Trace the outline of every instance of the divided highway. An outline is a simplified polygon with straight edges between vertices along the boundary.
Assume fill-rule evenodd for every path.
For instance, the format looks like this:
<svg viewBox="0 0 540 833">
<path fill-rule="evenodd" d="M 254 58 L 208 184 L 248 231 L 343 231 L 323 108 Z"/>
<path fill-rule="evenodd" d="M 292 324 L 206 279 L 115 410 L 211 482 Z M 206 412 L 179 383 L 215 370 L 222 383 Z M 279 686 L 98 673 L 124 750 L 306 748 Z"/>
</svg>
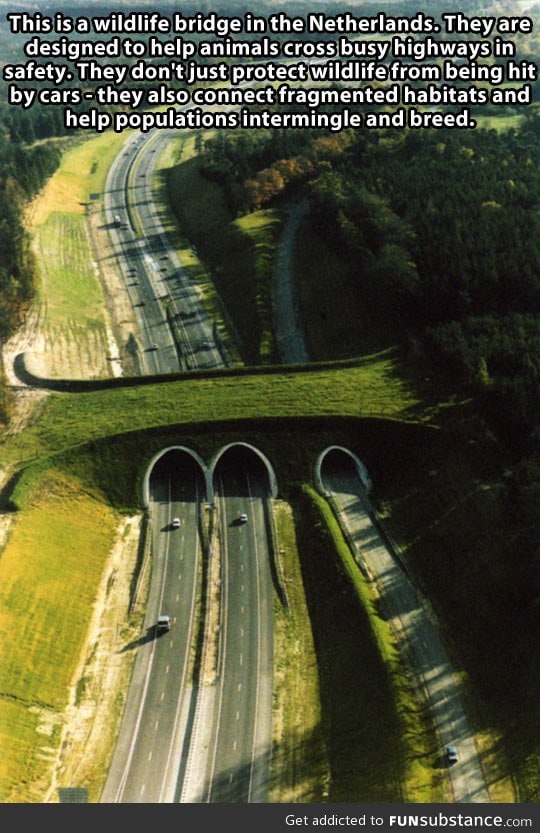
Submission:
<svg viewBox="0 0 540 833">
<path fill-rule="evenodd" d="M 198 721 L 204 731 L 193 738 L 197 750 L 193 758 L 196 762 L 184 787 L 184 800 L 192 802 L 231 803 L 263 802 L 267 800 L 269 771 L 271 755 L 271 730 L 273 655 L 272 581 L 269 567 L 270 557 L 267 541 L 264 502 L 269 498 L 266 472 L 259 477 L 256 473 L 230 459 L 220 470 L 217 505 L 223 556 L 222 588 L 222 616 L 218 682 L 212 697 L 206 699 Z M 241 520 L 243 514 L 247 515 L 247 522 Z M 213 727 L 209 736 L 208 727 Z"/>
<path fill-rule="evenodd" d="M 135 335 L 140 374 L 171 373 L 192 369 L 228 366 L 230 359 L 217 337 L 215 324 L 203 302 L 200 289 L 192 283 L 161 223 L 152 191 L 152 183 L 160 153 L 172 138 L 170 134 L 158 131 L 145 137 L 137 135 L 127 140 L 122 151 L 111 166 L 104 195 L 104 208 L 106 227 L 115 247 L 118 264 L 139 323 L 139 334 Z"/>
<path fill-rule="evenodd" d="M 138 652 L 119 735 L 101 803 L 238 803 L 267 801 L 271 758 L 273 666 L 272 581 L 265 512 L 269 493 L 268 472 L 244 455 L 226 453 L 216 469 L 214 484 L 221 547 L 220 622 L 216 679 L 199 685 L 194 675 L 194 659 L 201 647 L 197 601 L 204 597 L 200 520 L 207 497 L 201 467 L 157 463 L 152 475 L 149 514 L 153 531 L 152 576 L 143 636 L 127 649 Z M 118 262 L 139 323 L 137 342 L 140 374 L 155 374 L 224 366 L 230 362 L 216 336 L 216 328 L 167 237 L 155 208 L 151 185 L 157 159 L 170 138 L 166 132 L 131 137 L 111 168 L 104 201 L 106 224 L 116 247 Z M 343 523 L 354 543 L 358 560 L 379 585 L 388 611 L 406 635 L 417 673 L 424 683 L 441 743 L 441 765 L 445 765 L 444 746 L 456 744 L 460 760 L 449 769 L 455 802 L 488 801 L 488 794 L 474 742 L 461 702 L 459 688 L 436 629 L 407 575 L 392 558 L 370 516 L 369 501 L 355 470 L 339 468 L 326 471 L 322 484 L 339 507 Z M 160 613 L 172 615 L 172 630 L 159 636 L 154 625 Z M 172 528 L 172 518 L 180 517 L 180 529 Z"/>
<path fill-rule="evenodd" d="M 266 473 L 259 482 L 247 465 L 221 475 L 218 508 L 222 549 L 221 628 L 219 636 L 219 668 L 214 686 L 197 685 L 193 678 L 193 659 L 201 648 L 194 603 L 203 596 L 199 519 L 206 496 L 201 472 L 157 465 L 152 475 L 149 514 L 153 534 L 151 587 L 142 639 L 130 648 L 138 651 L 119 736 L 101 802 L 173 803 L 182 801 L 249 802 L 266 800 L 270 765 L 273 668 L 272 587 L 263 500 L 269 490 Z M 158 158 L 171 136 L 159 131 L 145 137 L 135 136 L 128 140 L 111 168 L 104 200 L 106 227 L 114 243 L 118 263 L 140 327 L 136 337 L 139 373 L 154 374 L 226 366 L 230 360 L 218 339 L 215 325 L 164 231 L 151 188 Z M 158 636 L 155 625 L 159 614 L 172 615 L 171 631 Z M 247 525 L 236 524 L 235 517 L 244 511 L 249 515 Z M 180 517 L 180 529 L 173 529 L 171 523 L 174 516 Z"/>
</svg>

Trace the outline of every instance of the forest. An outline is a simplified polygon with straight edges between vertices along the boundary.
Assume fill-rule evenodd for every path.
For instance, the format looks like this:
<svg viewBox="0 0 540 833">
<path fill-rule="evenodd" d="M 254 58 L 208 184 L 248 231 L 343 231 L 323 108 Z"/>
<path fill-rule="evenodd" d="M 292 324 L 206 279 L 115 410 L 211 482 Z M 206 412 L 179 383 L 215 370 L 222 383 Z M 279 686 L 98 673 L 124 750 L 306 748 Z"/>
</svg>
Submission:
<svg viewBox="0 0 540 833">
<path fill-rule="evenodd" d="M 349 305 L 357 304 L 359 317 L 368 306 L 375 322 L 384 322 L 413 377 L 435 379 L 438 393 L 451 392 L 465 404 L 448 418 L 452 433 L 489 463 L 499 485 L 494 493 L 496 529 L 487 530 L 479 518 L 476 541 L 464 540 L 445 564 L 439 563 L 431 578 L 441 599 L 452 599 L 447 611 L 457 630 L 474 627 L 477 634 L 475 663 L 488 663 L 490 652 L 502 652 L 506 659 L 504 679 L 491 680 L 492 690 L 504 696 L 524 697 L 530 681 L 537 676 L 537 660 L 530 648 L 531 633 L 540 633 L 540 552 L 537 532 L 540 525 L 540 238 L 540 118 L 526 117 L 521 129 L 460 131 L 367 131 L 329 136 L 299 132 L 217 136 L 202 147 L 202 173 L 222 184 L 233 216 L 256 209 L 285 206 L 309 193 L 311 230 L 334 250 L 349 275 Z M 460 608 L 475 590 L 479 602 L 474 610 Z M 463 595 L 458 587 L 463 574 L 468 575 L 469 591 Z M 473 644 L 464 632 L 464 643 L 473 654 Z M 483 665 L 484 685 L 489 677 L 489 665 Z M 494 535 L 495 545 L 481 543 Z"/>
</svg>

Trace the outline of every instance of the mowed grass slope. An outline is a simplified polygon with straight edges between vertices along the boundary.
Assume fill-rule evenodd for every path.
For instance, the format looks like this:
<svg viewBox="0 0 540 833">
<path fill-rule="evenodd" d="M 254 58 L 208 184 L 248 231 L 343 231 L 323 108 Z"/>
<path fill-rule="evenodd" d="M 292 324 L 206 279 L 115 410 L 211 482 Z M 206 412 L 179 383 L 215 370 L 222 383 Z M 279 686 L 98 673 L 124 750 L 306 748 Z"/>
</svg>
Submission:
<svg viewBox="0 0 540 833">
<path fill-rule="evenodd" d="M 107 361 L 109 350 L 105 298 L 95 265 L 86 226 L 85 210 L 103 190 L 110 165 L 126 137 L 103 135 L 75 144 L 63 154 L 61 165 L 26 211 L 26 220 L 37 258 L 38 269 L 39 335 L 34 345 L 35 355 L 28 360 L 48 375 L 70 377 L 83 375 L 90 378 L 111 376 L 111 369 Z"/>
<path fill-rule="evenodd" d="M 35 480 L 0 560 L 0 748 L 0 801 L 4 803 L 40 802 L 51 779 L 51 764 L 59 744 L 63 714 L 88 632 L 93 606 L 105 563 L 114 539 L 118 517 L 111 507 L 83 491 L 79 482 L 58 471 L 50 470 Z"/>
<path fill-rule="evenodd" d="M 30 365 L 38 359 L 37 367 L 53 377 L 67 377 L 84 375 L 88 378 L 101 378 L 111 375 L 107 359 L 109 346 L 106 322 L 104 295 L 94 266 L 84 218 L 77 213 L 53 212 L 41 226 L 34 231 L 34 250 L 38 257 L 39 282 L 37 296 L 39 302 L 44 351 L 40 356 L 32 355 L 28 357 Z"/>
<path fill-rule="evenodd" d="M 38 260 L 41 266 L 38 296 L 42 303 L 46 304 L 47 314 L 47 325 L 52 328 L 67 320 L 83 317 L 90 322 L 101 326 L 103 318 L 103 295 L 99 282 L 95 280 L 95 271 L 92 266 L 90 248 L 83 218 L 76 214 L 65 212 L 53 212 L 39 229 L 36 234 Z"/>
<path fill-rule="evenodd" d="M 95 138 L 83 139 L 63 154 L 60 167 L 48 181 L 42 191 L 29 207 L 27 214 L 28 225 L 33 228 L 43 224 L 53 212 L 58 211 L 84 215 L 86 207 L 94 195 L 102 195 L 109 169 L 129 134 L 116 134 L 107 132 Z"/>
</svg>

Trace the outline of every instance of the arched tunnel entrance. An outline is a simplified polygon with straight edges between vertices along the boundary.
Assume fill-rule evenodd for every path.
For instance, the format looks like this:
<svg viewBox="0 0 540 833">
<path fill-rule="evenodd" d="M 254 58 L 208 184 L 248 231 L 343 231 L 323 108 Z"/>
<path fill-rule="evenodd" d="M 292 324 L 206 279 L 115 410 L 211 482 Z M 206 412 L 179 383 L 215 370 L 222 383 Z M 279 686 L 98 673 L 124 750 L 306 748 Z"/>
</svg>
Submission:
<svg viewBox="0 0 540 833">
<path fill-rule="evenodd" d="M 195 452 L 183 447 L 171 447 L 160 452 L 151 460 L 146 473 L 143 485 L 143 504 L 147 508 L 151 501 L 158 504 L 167 502 L 173 504 L 178 502 L 191 503 L 197 503 L 207 499 L 206 467 L 204 462 Z"/>
<path fill-rule="evenodd" d="M 348 449 L 340 446 L 331 446 L 322 452 L 315 463 L 315 483 L 318 491 L 324 494 L 330 494 L 342 488 L 346 485 L 356 491 L 359 481 L 366 493 L 370 493 L 372 485 L 366 468 L 358 456 Z"/>
<path fill-rule="evenodd" d="M 214 495 L 249 498 L 260 498 L 275 497 L 277 493 L 277 485 L 274 470 L 268 458 L 253 446 L 246 443 L 236 443 L 227 446 L 220 450 L 211 463 L 210 470 Z"/>
</svg>

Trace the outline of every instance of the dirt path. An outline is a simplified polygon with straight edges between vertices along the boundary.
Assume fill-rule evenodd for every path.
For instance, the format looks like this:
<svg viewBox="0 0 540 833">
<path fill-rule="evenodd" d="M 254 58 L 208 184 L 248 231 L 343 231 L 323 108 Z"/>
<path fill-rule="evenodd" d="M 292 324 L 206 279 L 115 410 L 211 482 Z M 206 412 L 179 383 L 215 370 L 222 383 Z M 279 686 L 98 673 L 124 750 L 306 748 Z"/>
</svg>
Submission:
<svg viewBox="0 0 540 833">
<path fill-rule="evenodd" d="M 281 360 L 285 364 L 304 363 L 310 360 L 302 326 L 295 292 L 294 273 L 294 257 L 295 239 L 300 225 L 307 213 L 309 203 L 306 199 L 296 206 L 289 215 L 283 229 L 275 260 L 273 287 L 274 328 L 276 341 Z"/>
</svg>

